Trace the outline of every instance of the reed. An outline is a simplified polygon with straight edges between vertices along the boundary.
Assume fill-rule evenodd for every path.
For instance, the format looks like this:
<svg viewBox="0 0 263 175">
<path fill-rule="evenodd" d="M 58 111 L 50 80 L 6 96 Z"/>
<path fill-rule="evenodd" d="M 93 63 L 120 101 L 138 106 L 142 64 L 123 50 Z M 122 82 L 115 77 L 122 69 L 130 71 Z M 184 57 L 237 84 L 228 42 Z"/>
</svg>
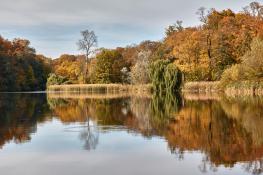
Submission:
<svg viewBox="0 0 263 175">
<path fill-rule="evenodd" d="M 66 93 L 85 94 L 109 94 L 130 93 L 134 93 L 138 94 L 143 93 L 150 93 L 152 90 L 152 85 L 149 84 L 145 85 L 133 85 L 113 84 L 74 84 L 72 85 L 52 85 L 47 87 L 47 92 L 50 93 Z"/>
<path fill-rule="evenodd" d="M 183 87 L 182 90 L 183 92 L 202 93 L 207 93 L 220 92 L 221 90 L 219 86 L 219 82 L 218 81 L 212 82 L 204 81 L 202 82 L 186 82 Z"/>
<path fill-rule="evenodd" d="M 197 101 L 195 100 L 201 101 L 214 100 L 218 101 L 222 99 L 224 96 L 224 94 L 222 93 L 215 93 L 217 92 L 211 93 L 199 93 L 189 92 L 185 92 L 181 95 L 183 95 L 184 99 L 191 101 Z"/>
<path fill-rule="evenodd" d="M 50 99 L 115 99 L 124 98 L 128 98 L 132 96 L 132 97 L 145 98 L 152 98 L 152 94 L 148 93 L 142 94 L 137 94 L 125 93 L 105 94 L 87 94 L 71 93 L 67 93 L 61 92 L 63 93 L 47 93 L 47 97 Z"/>
<path fill-rule="evenodd" d="M 262 80 L 260 81 L 240 81 L 228 84 L 225 88 L 225 93 L 229 96 L 262 96 L 263 94 L 263 82 Z"/>
</svg>

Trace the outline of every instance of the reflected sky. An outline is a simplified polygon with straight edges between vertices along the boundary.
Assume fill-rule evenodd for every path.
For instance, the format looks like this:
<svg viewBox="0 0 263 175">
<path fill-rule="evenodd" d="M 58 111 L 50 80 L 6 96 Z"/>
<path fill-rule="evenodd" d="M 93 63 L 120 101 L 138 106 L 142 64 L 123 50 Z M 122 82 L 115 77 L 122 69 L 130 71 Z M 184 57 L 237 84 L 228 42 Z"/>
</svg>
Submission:
<svg viewBox="0 0 263 175">
<path fill-rule="evenodd" d="M 261 120 L 262 108 L 260 108 L 263 103 L 261 99 L 254 99 L 250 101 L 234 100 L 236 99 L 202 100 L 185 98 L 175 97 L 175 99 L 155 99 L 159 97 L 135 97 L 112 99 L 74 99 L 46 98 L 45 94 L 25 94 L 10 96 L 0 96 L 0 121 L 1 127 L 0 131 L 2 147 L 0 151 L 0 172 L 7 175 L 24 174 L 90 174 L 94 175 L 111 174 L 115 175 L 122 174 L 201 174 L 260 174 L 263 148 L 261 140 L 262 129 Z"/>
</svg>

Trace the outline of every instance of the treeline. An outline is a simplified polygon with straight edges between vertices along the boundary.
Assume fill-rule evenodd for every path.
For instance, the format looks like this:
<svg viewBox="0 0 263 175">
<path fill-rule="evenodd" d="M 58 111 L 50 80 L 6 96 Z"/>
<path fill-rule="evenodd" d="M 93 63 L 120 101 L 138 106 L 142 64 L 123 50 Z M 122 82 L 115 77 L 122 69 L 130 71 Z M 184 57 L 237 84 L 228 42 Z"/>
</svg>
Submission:
<svg viewBox="0 0 263 175">
<path fill-rule="evenodd" d="M 28 91 L 45 90 L 46 86 L 47 77 L 51 70 L 49 63 L 50 60 L 41 55 L 36 55 L 35 50 L 29 46 L 30 42 L 27 40 L 19 39 L 15 39 L 11 41 L 6 40 L 0 36 L 0 91 Z"/>
<path fill-rule="evenodd" d="M 255 79 L 262 78 L 263 46 L 262 42 L 263 34 L 263 6 L 257 2 L 253 2 L 246 7 L 240 12 L 236 13 L 229 9 L 218 11 L 214 9 L 207 10 L 204 8 L 200 8 L 197 13 L 202 24 L 194 27 L 183 27 L 182 21 L 178 21 L 173 25 L 166 28 L 166 37 L 161 41 L 144 41 L 138 45 L 131 45 L 124 48 L 120 47 L 115 49 L 98 49 L 93 57 L 88 62 L 87 75 L 87 83 L 124 83 L 141 84 L 150 83 L 153 81 L 150 76 L 151 67 L 156 60 L 167 60 L 171 62 L 183 72 L 185 81 L 214 81 L 221 80 L 223 72 L 227 70 L 223 77 L 224 81 L 227 80 L 238 79 L 237 71 L 241 72 L 246 67 L 250 67 L 245 74 L 248 76 L 241 76 L 247 79 Z M 65 82 L 80 83 L 84 80 L 81 79 L 81 65 L 85 65 L 79 59 L 75 59 L 71 65 L 65 66 L 68 62 L 64 55 L 55 62 L 62 62 L 55 66 L 55 74 L 61 76 L 66 77 Z M 59 70 L 63 67 L 67 70 L 62 74 Z M 252 51 L 257 51 L 257 55 L 252 57 Z M 255 69 L 253 73 L 248 71 Z M 72 70 L 75 70 L 75 74 L 72 74 Z M 238 71 L 236 67 L 241 67 L 243 65 Z M 79 63 L 79 66 L 74 65 Z M 73 68 L 78 67 L 78 69 Z"/>
<path fill-rule="evenodd" d="M 52 68 L 53 74 L 49 77 L 48 84 L 81 84 L 85 82 L 95 84 L 118 83 L 123 83 L 128 84 L 132 83 L 141 84 L 145 84 L 150 82 L 149 75 L 149 65 L 152 60 L 157 60 L 159 57 L 158 49 L 162 43 L 153 41 L 144 41 L 138 45 L 134 45 L 128 46 L 124 48 L 119 47 L 115 49 L 107 49 L 103 48 L 97 49 L 95 54 L 88 60 L 87 67 L 85 70 L 86 58 L 84 55 L 63 55 L 56 59 L 52 61 Z M 86 80 L 84 80 L 85 74 L 84 70 L 88 71 L 87 72 Z"/>
<path fill-rule="evenodd" d="M 79 40 L 78 45 L 81 50 L 86 51 L 86 55 L 69 55 L 65 54 L 52 61 L 36 55 L 33 49 L 29 47 L 29 42 L 25 40 L 21 40 L 7 41 L 1 38 L 0 45 L 1 68 L 0 83 L 0 90 L 36 90 L 45 88 L 47 75 L 51 69 L 51 73 L 47 81 L 47 85 L 60 84 L 82 84 L 86 83 L 99 84 L 113 83 L 134 84 L 146 84 L 156 82 L 165 84 L 169 79 L 176 80 L 177 75 L 171 76 L 172 72 L 177 73 L 183 72 L 185 81 L 215 81 L 222 80 L 223 85 L 227 84 L 233 81 L 248 80 L 261 80 L 263 76 L 263 57 L 263 5 L 256 2 L 252 2 L 240 12 L 236 13 L 229 9 L 218 11 L 214 9 L 207 10 L 204 8 L 200 8 L 197 13 L 201 22 L 200 26 L 188 27 L 184 27 L 181 20 L 166 28 L 164 40 L 158 41 L 144 41 L 137 45 L 133 45 L 111 49 L 100 48 L 95 50 L 97 43 L 97 39 L 95 32 L 86 30 L 81 32 L 83 39 Z M 169 71 L 167 71 L 160 80 L 157 76 L 150 76 L 159 73 L 153 66 L 159 64 L 159 70 L 166 70 L 169 64 Z M 175 83 L 165 86 L 176 87 Z"/>
</svg>

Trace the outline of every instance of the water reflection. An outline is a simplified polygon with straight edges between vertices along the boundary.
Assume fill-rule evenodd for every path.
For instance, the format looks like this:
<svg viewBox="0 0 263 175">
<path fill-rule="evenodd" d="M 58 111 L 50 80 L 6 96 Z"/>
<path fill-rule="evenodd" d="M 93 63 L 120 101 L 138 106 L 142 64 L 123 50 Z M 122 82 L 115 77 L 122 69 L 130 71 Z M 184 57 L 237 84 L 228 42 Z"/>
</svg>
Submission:
<svg viewBox="0 0 263 175">
<path fill-rule="evenodd" d="M 198 168 L 200 172 L 216 172 L 220 166 L 231 168 L 238 163 L 242 163 L 242 170 L 254 174 L 261 174 L 263 170 L 263 99 L 259 98 L 229 98 L 220 96 L 212 97 L 205 97 L 192 95 L 182 98 L 178 95 L 172 96 L 168 95 L 164 96 L 135 96 L 131 97 L 127 96 L 108 98 L 101 96 L 98 98 L 81 98 L 70 96 L 70 98 L 50 95 L 46 99 L 45 94 L 29 94 L 11 95 L 0 95 L 0 135 L 0 146 L 11 141 L 18 143 L 29 141 L 32 133 L 36 132 L 37 125 L 55 118 L 62 122 L 66 127 L 64 132 L 79 132 L 79 138 L 83 144 L 83 148 L 87 150 L 92 150 L 96 149 L 100 141 L 100 134 L 119 130 L 134 134 L 138 134 L 146 138 L 160 137 L 166 140 L 170 152 L 179 160 L 184 161 L 185 154 L 191 152 L 203 152 L 203 157 L 199 164 Z M 72 128 L 72 123 L 78 124 Z"/>
<path fill-rule="evenodd" d="M 23 143 L 31 140 L 30 135 L 36 131 L 36 124 L 45 121 L 49 119 L 48 115 L 45 115 L 49 112 L 49 108 L 46 101 L 46 96 L 43 94 L 1 94 L 0 97 L 0 147 L 3 147 L 4 144 L 8 142 L 13 141 L 16 143 Z"/>
</svg>

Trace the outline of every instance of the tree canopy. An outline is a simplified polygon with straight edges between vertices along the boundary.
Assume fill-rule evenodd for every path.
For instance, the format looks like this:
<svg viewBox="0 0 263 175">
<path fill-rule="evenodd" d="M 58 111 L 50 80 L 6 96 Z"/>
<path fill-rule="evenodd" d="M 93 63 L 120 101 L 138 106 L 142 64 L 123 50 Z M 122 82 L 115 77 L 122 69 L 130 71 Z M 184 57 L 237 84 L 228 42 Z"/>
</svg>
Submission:
<svg viewBox="0 0 263 175">
<path fill-rule="evenodd" d="M 82 55 L 75 55 L 63 54 L 58 58 L 52 60 L 42 55 L 37 55 L 34 48 L 31 47 L 29 41 L 24 39 L 16 39 L 9 41 L 0 36 L 0 91 L 19 91 L 44 90 L 49 73 L 51 78 L 49 79 L 52 83 L 61 82 L 69 84 L 96 83 L 126 83 L 139 84 L 154 83 L 159 78 L 149 79 L 151 72 L 150 65 L 159 64 L 154 70 L 158 75 L 158 69 L 160 74 L 167 72 L 166 80 L 161 81 L 160 87 L 166 87 L 168 82 L 175 80 L 177 73 L 183 74 L 186 81 L 216 81 L 234 74 L 229 73 L 229 71 L 244 73 L 241 69 L 249 72 L 249 79 L 260 79 L 262 74 L 261 65 L 261 54 L 262 56 L 261 41 L 263 38 L 263 5 L 256 2 L 252 2 L 241 11 L 237 13 L 229 9 L 221 10 L 212 9 L 206 10 L 203 6 L 197 11 L 201 24 L 197 26 L 188 27 L 184 27 L 183 22 L 179 20 L 165 29 L 165 37 L 159 41 L 143 41 L 140 43 L 112 49 L 99 48 L 94 52 L 97 45 L 97 37 L 94 31 L 86 30 L 81 32 L 82 37 L 78 43 L 79 48 L 86 54 Z M 172 64 L 168 66 L 164 63 Z"/>
</svg>

